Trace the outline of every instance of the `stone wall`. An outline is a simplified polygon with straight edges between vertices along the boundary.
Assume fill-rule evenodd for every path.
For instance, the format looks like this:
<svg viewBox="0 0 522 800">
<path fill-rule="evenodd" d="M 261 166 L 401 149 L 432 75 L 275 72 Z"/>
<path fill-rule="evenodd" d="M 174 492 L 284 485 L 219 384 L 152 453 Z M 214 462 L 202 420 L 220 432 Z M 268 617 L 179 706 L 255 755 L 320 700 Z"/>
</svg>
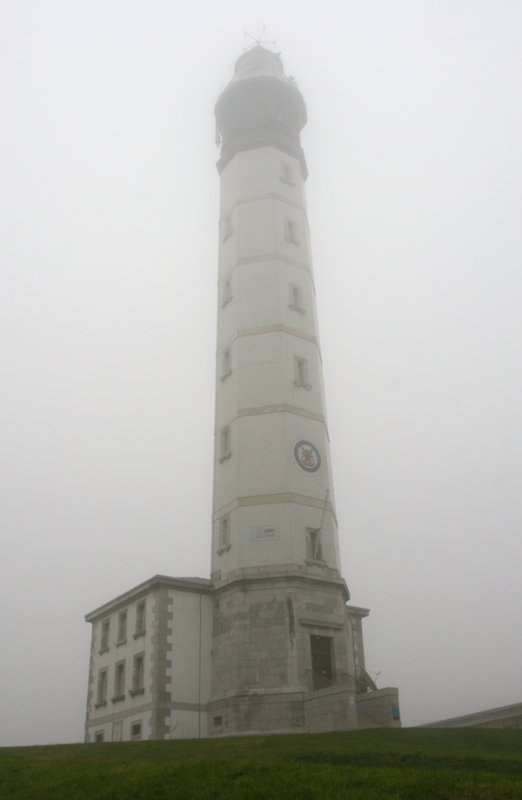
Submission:
<svg viewBox="0 0 522 800">
<path fill-rule="evenodd" d="M 388 687 L 357 695 L 356 698 L 359 728 L 394 727 L 401 727 L 399 711 L 399 704 L 398 689 L 392 687 Z"/>
<path fill-rule="evenodd" d="M 354 691 L 342 686 L 335 686 L 327 689 L 311 692 L 306 698 L 305 703 L 306 725 L 307 732 L 313 733 L 337 730 L 353 730 L 358 728 L 358 720 L 356 699 Z"/>
<path fill-rule="evenodd" d="M 310 718 L 313 730 L 356 727 L 355 695 L 356 685 L 352 640 L 346 613 L 346 588 L 342 579 L 320 579 L 292 573 L 290 567 L 286 575 L 269 570 L 255 578 L 233 581 L 215 590 L 212 658 L 213 666 L 211 702 L 209 706 L 209 735 L 222 735 L 242 732 L 285 731 L 307 730 Z M 331 655 L 331 678 L 324 678 L 324 686 L 315 691 L 310 639 L 315 636 L 329 640 Z M 321 701 L 326 703 L 324 711 L 320 712 Z"/>
</svg>

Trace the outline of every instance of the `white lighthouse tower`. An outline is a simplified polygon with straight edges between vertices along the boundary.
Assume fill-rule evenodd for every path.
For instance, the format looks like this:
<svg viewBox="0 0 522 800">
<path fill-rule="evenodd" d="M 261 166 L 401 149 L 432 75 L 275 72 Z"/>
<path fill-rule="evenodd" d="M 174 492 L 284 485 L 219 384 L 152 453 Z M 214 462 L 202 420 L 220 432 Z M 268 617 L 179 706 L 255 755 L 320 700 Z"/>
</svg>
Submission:
<svg viewBox="0 0 522 800">
<path fill-rule="evenodd" d="M 299 135 L 307 119 L 304 101 L 293 79 L 286 77 L 279 56 L 258 45 L 238 58 L 234 76 L 217 101 L 216 111 L 221 189 L 220 217 L 212 565 L 211 579 L 155 576 L 87 614 L 92 630 L 85 740 L 160 739 L 272 732 L 300 732 L 400 725 L 397 689 L 377 689 L 365 669 L 361 622 L 368 610 L 348 605 L 349 591 L 340 571 L 338 540 L 304 188 L 307 170 Z"/>
<path fill-rule="evenodd" d="M 280 56 L 258 45 L 237 59 L 234 77 L 219 98 L 216 108 L 221 188 L 212 573 L 214 605 L 209 733 L 267 730 L 311 730 L 359 727 L 357 696 L 374 687 L 364 668 L 361 619 L 368 611 L 345 606 L 350 594 L 340 572 L 337 525 L 333 490 L 304 186 L 308 174 L 299 134 L 306 121 L 306 107 L 294 80 L 285 76 Z"/>
<path fill-rule="evenodd" d="M 238 60 L 234 77 L 219 99 L 215 110 L 222 154 L 218 164 L 221 180 L 221 196 L 215 446 L 213 574 L 220 583 L 241 569 L 298 566 L 307 573 L 339 579 L 339 561 L 318 337 L 304 188 L 307 171 L 299 137 L 306 120 L 305 104 L 294 81 L 285 77 L 279 56 L 257 45 Z"/>
</svg>

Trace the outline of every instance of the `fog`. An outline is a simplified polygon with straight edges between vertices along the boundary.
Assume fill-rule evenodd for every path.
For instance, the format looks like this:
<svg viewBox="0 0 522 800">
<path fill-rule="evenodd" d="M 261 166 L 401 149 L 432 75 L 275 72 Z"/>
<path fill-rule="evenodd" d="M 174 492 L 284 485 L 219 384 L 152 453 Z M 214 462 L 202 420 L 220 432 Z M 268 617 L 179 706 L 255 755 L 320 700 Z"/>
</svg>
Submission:
<svg viewBox="0 0 522 800">
<path fill-rule="evenodd" d="M 287 73 L 295 76 L 309 109 L 303 141 L 309 172 L 307 194 L 343 570 L 355 604 L 372 609 L 365 623 L 366 663 L 379 686 L 399 686 L 403 724 L 410 725 L 521 701 L 522 373 L 522 204 L 521 3 L 504 0 L 272 2 L 197 2 L 108 0 L 87 2 L 4 0 L 0 4 L 1 179 L 0 264 L 1 498 L 2 679 L 0 683 L 0 745 L 69 742 L 83 739 L 90 634 L 82 615 L 154 574 L 209 575 L 217 277 L 218 182 L 213 109 L 240 53 L 259 35 L 282 55 Z"/>
</svg>

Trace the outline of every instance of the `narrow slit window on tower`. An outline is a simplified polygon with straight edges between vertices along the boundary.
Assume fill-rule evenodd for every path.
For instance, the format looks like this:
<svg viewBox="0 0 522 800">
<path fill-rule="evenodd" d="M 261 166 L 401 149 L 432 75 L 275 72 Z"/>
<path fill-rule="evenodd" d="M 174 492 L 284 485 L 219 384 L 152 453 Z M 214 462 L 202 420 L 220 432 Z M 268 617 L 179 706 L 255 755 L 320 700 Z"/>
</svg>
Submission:
<svg viewBox="0 0 522 800">
<path fill-rule="evenodd" d="M 232 372 L 231 367 L 231 363 L 230 350 L 231 349 L 227 348 L 222 351 L 221 362 L 221 380 L 225 380 Z"/>
<path fill-rule="evenodd" d="M 230 426 L 226 426 L 221 430 L 220 439 L 220 461 L 223 461 L 231 456 L 231 439 Z"/>
<path fill-rule="evenodd" d="M 96 708 L 101 707 L 106 705 L 107 697 L 107 682 L 108 672 L 107 668 L 99 670 L 98 676 L 97 687 L 97 691 Z"/>
<path fill-rule="evenodd" d="M 221 241 L 226 241 L 233 233 L 232 221 L 231 214 L 221 219 Z"/>
<path fill-rule="evenodd" d="M 320 529 L 306 528 L 307 542 L 307 556 L 309 560 L 319 561 L 323 561 L 322 545 L 321 540 L 321 533 Z"/>
<path fill-rule="evenodd" d="M 312 388 L 308 381 L 308 364 L 306 359 L 299 357 L 295 357 L 294 362 L 295 367 L 295 371 L 294 384 L 299 387 L 307 389 Z"/>
<path fill-rule="evenodd" d="M 226 279 L 222 285 L 222 295 L 221 306 L 224 307 L 233 300 L 232 290 L 232 284 L 231 279 Z"/>
<path fill-rule="evenodd" d="M 299 245 L 299 240 L 297 236 L 297 225 L 296 221 L 286 218 L 285 221 L 285 239 L 289 242 L 295 245 Z"/>
<path fill-rule="evenodd" d="M 280 181 L 287 184 L 291 186 L 295 186 L 294 173 L 292 164 L 288 162 L 282 161 L 280 167 Z"/>
<path fill-rule="evenodd" d="M 218 539 L 218 554 L 221 554 L 226 551 L 230 550 L 230 524 L 228 516 L 225 516 L 220 519 L 219 524 Z"/>
<path fill-rule="evenodd" d="M 290 284 L 289 289 L 289 308 L 302 314 L 304 314 L 305 310 L 303 306 L 302 289 L 299 285 L 294 284 Z"/>
<path fill-rule="evenodd" d="M 133 697 L 136 695 L 144 693 L 144 654 L 142 653 L 134 655 L 132 683 L 132 687 L 129 693 Z"/>
</svg>

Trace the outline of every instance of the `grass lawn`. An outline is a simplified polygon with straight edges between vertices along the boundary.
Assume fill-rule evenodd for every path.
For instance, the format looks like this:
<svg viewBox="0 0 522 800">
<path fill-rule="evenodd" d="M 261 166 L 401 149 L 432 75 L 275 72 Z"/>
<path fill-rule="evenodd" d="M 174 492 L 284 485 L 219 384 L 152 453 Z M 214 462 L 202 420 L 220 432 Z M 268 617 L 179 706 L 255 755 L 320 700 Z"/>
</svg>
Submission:
<svg viewBox="0 0 522 800">
<path fill-rule="evenodd" d="M 456 800 L 522 800 L 522 731 L 512 730 L 448 729 L 422 729 L 408 728 L 311 735 L 246 737 L 210 740 L 62 745 L 34 747 L 0 748 L 0 799 L 5 800 L 145 800 L 266 800 L 364 800 L 388 799 L 434 800 L 441 797 Z"/>
</svg>

